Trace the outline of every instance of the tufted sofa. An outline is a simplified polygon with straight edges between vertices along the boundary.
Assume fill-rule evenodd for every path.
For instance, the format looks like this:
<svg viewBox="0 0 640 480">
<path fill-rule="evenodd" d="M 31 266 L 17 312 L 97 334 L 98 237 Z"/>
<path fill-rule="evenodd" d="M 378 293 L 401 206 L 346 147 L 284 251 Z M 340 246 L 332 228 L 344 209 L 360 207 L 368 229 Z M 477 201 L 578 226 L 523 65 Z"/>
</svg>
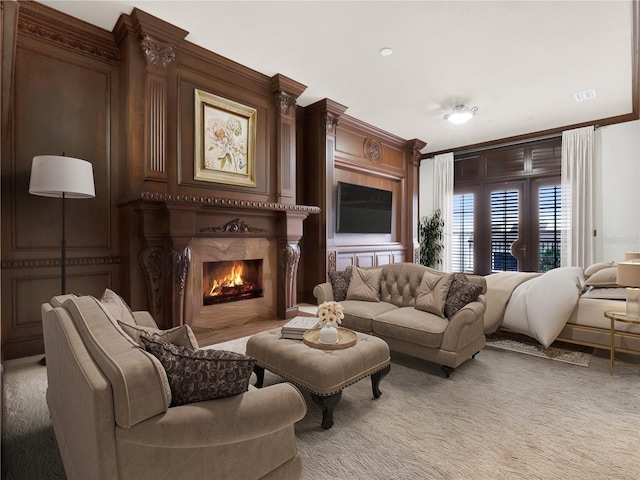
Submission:
<svg viewBox="0 0 640 480">
<path fill-rule="evenodd" d="M 297 388 L 287 382 L 260 389 L 250 386 L 248 391 L 237 395 L 171 407 L 171 392 L 164 367 L 153 355 L 131 344 L 94 297 L 57 296 L 42 306 L 42 312 L 48 383 L 46 398 L 67 478 L 71 480 L 144 480 L 172 478 L 181 479 L 300 479 L 302 469 L 300 457 L 297 453 L 294 426 L 306 414 L 306 403 Z M 132 312 L 137 325 L 156 327 L 154 320 L 148 312 Z"/>
<path fill-rule="evenodd" d="M 379 301 L 341 300 L 345 315 L 342 326 L 358 331 L 378 336 L 387 342 L 391 350 L 440 364 L 447 377 L 452 371 L 466 360 L 476 354 L 485 344 L 483 318 L 486 307 L 485 295 L 486 291 L 486 283 L 483 277 L 475 275 L 466 275 L 469 282 L 479 287 L 480 294 L 477 299 L 465 305 L 449 318 L 415 308 L 416 300 L 425 272 L 438 275 L 445 274 L 421 265 L 410 263 L 396 263 L 383 266 L 380 280 Z M 313 292 L 318 304 L 335 300 L 332 283 L 326 282 L 315 286 Z"/>
</svg>

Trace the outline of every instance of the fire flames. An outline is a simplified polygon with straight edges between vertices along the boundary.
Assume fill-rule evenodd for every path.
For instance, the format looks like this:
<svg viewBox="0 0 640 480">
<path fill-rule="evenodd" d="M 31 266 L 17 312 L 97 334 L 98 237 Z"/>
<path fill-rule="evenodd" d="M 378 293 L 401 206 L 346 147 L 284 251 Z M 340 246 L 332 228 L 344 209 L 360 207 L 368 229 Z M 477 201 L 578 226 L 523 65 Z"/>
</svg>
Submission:
<svg viewBox="0 0 640 480">
<path fill-rule="evenodd" d="M 218 279 L 214 279 L 208 295 L 211 296 L 216 296 L 222 294 L 223 290 L 229 288 L 244 286 L 245 280 L 243 277 L 243 265 L 235 262 L 229 273 L 223 277 Z"/>
</svg>

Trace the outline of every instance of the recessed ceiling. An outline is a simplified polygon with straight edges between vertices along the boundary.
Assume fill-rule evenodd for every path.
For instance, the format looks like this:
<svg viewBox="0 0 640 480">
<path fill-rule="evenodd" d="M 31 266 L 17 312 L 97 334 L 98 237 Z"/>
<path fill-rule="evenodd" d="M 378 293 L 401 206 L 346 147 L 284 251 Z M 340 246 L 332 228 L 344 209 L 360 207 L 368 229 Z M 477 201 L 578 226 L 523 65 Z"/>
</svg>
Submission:
<svg viewBox="0 0 640 480">
<path fill-rule="evenodd" d="M 303 107 L 326 97 L 348 107 L 347 114 L 408 140 L 418 138 L 428 143 L 422 153 L 435 152 L 632 113 L 632 12 L 630 0 L 583 1 L 277 1 L 79 1 L 42 1 L 42 3 L 111 32 L 119 16 L 136 7 L 189 32 L 187 40 L 269 76 L 280 73 L 309 87 L 297 101 Z M 453 125 L 442 118 L 458 104 L 479 108 L 474 118 L 464 125 Z M 576 103 L 575 94 L 595 89 L 597 97 Z M 381 48 L 393 48 L 393 55 L 380 56 Z"/>
</svg>

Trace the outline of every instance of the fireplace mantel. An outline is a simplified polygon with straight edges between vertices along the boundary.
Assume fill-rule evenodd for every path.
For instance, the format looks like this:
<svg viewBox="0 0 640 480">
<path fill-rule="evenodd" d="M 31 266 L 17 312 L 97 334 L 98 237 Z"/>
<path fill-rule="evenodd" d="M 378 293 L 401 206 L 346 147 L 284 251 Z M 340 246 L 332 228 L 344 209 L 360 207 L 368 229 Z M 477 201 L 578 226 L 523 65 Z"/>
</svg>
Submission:
<svg viewBox="0 0 640 480">
<path fill-rule="evenodd" d="M 137 227 L 139 243 L 140 259 L 144 276 L 149 309 L 158 322 L 166 328 L 193 321 L 192 309 L 184 307 L 192 300 L 184 297 L 190 292 L 185 288 L 192 270 L 191 262 L 194 239 L 218 238 L 264 238 L 277 242 L 277 263 L 273 288 L 277 293 L 277 307 L 273 314 L 280 318 L 291 318 L 298 313 L 296 289 L 298 264 L 300 257 L 299 243 L 303 233 L 303 223 L 309 214 L 320 214 L 320 207 L 228 198 L 216 196 L 203 196 L 181 195 L 140 191 L 120 202 L 119 206 L 129 212 L 128 216 Z"/>
<path fill-rule="evenodd" d="M 308 214 L 318 214 L 321 210 L 318 206 L 296 205 L 268 202 L 264 202 L 249 200 L 235 199 L 213 196 L 201 196 L 183 195 L 151 192 L 147 191 L 141 191 L 134 194 L 119 203 L 119 206 L 124 206 L 140 202 L 151 202 L 172 204 L 195 205 L 226 208 L 233 208 L 266 211 L 300 212 Z"/>
</svg>

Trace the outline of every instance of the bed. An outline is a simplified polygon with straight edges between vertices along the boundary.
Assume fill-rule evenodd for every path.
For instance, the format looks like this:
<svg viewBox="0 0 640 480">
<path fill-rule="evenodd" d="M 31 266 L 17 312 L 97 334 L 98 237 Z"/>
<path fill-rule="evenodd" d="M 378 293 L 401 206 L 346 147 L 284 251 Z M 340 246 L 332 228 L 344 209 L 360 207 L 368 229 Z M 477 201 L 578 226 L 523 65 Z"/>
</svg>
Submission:
<svg viewBox="0 0 640 480">
<path fill-rule="evenodd" d="M 563 341 L 610 350 L 610 321 L 603 315 L 607 311 L 625 312 L 625 288 L 616 284 L 617 266 L 613 263 L 598 263 L 584 269 L 580 267 L 563 267 L 554 269 L 542 274 L 529 272 L 500 272 L 486 276 L 487 286 L 487 307 L 484 319 L 485 334 L 490 334 L 500 329 L 523 334 L 538 340 L 545 348 L 555 341 Z M 640 354 L 640 326 L 617 322 L 615 326 L 615 339 L 616 351 Z"/>
</svg>

